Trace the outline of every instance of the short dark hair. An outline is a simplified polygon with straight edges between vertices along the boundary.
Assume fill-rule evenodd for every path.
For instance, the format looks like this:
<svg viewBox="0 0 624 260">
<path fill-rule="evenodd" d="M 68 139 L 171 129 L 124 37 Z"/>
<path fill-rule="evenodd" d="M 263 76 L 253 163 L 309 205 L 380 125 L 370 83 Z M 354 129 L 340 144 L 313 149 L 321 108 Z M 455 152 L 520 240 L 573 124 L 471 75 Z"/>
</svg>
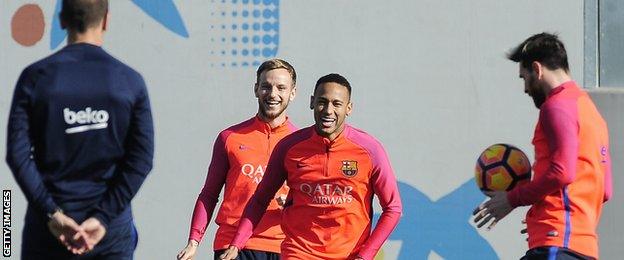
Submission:
<svg viewBox="0 0 624 260">
<path fill-rule="evenodd" d="M 62 9 L 60 13 L 60 18 L 68 30 L 83 33 L 89 28 L 96 26 L 100 23 L 107 13 L 108 9 L 108 0 L 62 0 Z"/>
<path fill-rule="evenodd" d="M 284 69 L 288 71 L 294 84 L 296 84 L 296 79 L 297 77 L 296 72 L 293 66 L 287 62 L 281 59 L 271 59 L 264 62 L 258 67 L 257 72 L 257 81 L 256 81 L 259 85 L 259 81 L 261 73 L 265 71 L 269 71 L 275 69 L 280 69 L 280 68 Z"/>
<path fill-rule="evenodd" d="M 508 59 L 519 63 L 526 69 L 531 70 L 531 66 L 532 62 L 536 61 L 541 63 L 549 69 L 553 70 L 558 69 L 564 69 L 567 73 L 569 70 L 567 55 L 563 42 L 559 40 L 557 35 L 543 32 L 543 33 L 535 34 L 527 39 L 507 54 Z"/>
<path fill-rule="evenodd" d="M 336 73 L 333 73 L 323 76 L 317 80 L 314 90 L 314 94 L 315 93 L 319 85 L 326 83 L 336 83 L 341 85 L 347 88 L 349 96 L 350 98 L 351 94 L 351 86 L 347 79 L 344 77 Z"/>
</svg>

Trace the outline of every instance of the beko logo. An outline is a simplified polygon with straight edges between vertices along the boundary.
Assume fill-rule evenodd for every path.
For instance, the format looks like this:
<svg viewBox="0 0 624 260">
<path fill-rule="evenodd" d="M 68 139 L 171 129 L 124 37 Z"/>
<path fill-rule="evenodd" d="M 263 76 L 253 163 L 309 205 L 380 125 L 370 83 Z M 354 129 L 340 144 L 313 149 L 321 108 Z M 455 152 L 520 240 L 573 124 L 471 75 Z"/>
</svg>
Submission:
<svg viewBox="0 0 624 260">
<path fill-rule="evenodd" d="M 84 109 L 86 110 L 82 110 L 74 112 L 68 108 L 64 108 L 63 113 L 64 119 L 66 123 L 72 127 L 66 129 L 64 133 L 70 134 L 83 132 L 91 130 L 102 129 L 106 128 L 108 125 L 109 113 L 105 110 L 93 110 L 90 106 Z M 75 124 L 81 124 L 78 126 L 71 126 Z"/>
</svg>

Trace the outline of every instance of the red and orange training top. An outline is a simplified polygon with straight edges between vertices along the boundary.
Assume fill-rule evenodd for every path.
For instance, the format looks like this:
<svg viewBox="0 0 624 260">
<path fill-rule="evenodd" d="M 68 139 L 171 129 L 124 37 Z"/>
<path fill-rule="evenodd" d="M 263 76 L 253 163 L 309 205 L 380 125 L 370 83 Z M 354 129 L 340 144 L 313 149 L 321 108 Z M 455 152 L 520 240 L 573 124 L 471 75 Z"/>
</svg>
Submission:
<svg viewBox="0 0 624 260">
<path fill-rule="evenodd" d="M 232 245 L 242 248 L 253 230 L 258 230 L 258 222 L 265 209 L 282 183 L 286 180 L 290 189 L 283 212 L 282 227 L 286 236 L 281 248 L 281 258 L 286 259 L 347 259 L 358 255 L 366 259 L 372 259 L 397 224 L 402 211 L 402 207 L 395 177 L 389 161 L 381 144 L 367 133 L 346 125 L 342 133 L 333 142 L 317 134 L 313 126 L 298 131 L 287 137 L 278 144 L 270 159 L 265 177 L 247 205 Z M 373 213 L 373 193 L 378 196 L 383 212 L 375 228 L 370 232 Z"/>
<path fill-rule="evenodd" d="M 226 249 L 233 238 L 245 205 L 251 197 L 262 179 L 271 153 L 275 145 L 283 138 L 297 129 L 288 121 L 273 129 L 259 118 L 255 117 L 228 128 L 220 133 L 215 142 L 211 162 L 209 167 L 205 184 L 197 199 L 193 214 L 189 238 L 197 241 L 201 241 L 218 200 L 221 189 L 225 185 L 224 198 L 215 221 L 219 227 L 216 234 L 213 246 L 215 250 Z M 272 200 L 263 216 L 256 230 L 244 248 L 279 253 L 284 235 L 280 227 L 281 215 L 281 209 L 275 200 Z M 283 180 L 278 186 L 279 192 L 276 194 L 287 194 L 287 186 L 282 186 Z"/>
<path fill-rule="evenodd" d="M 534 177 L 532 181 L 526 185 L 518 187 L 508 193 L 509 202 L 514 207 L 528 205 L 532 205 L 526 217 L 529 239 L 529 248 L 552 246 L 567 248 L 585 255 L 598 258 L 598 246 L 596 230 L 601 213 L 602 206 L 610 197 L 612 192 L 611 173 L 611 165 L 607 125 L 586 92 L 582 91 L 573 81 L 569 81 L 553 89 L 540 109 L 540 113 L 533 140 L 536 161 L 533 166 Z"/>
</svg>

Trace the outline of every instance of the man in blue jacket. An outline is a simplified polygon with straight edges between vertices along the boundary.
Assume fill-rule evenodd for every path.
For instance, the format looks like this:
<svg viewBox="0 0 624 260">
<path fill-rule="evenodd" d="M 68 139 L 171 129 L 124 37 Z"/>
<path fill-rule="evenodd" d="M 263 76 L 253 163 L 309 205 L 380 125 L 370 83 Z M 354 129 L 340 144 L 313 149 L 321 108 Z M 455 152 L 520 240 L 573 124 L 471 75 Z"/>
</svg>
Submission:
<svg viewBox="0 0 624 260">
<path fill-rule="evenodd" d="M 22 244 L 21 259 L 80 259 L 85 258 L 112 259 L 131 259 L 138 239 L 132 218 L 130 203 L 153 166 L 153 125 L 148 95 L 145 84 L 140 74 L 108 54 L 101 47 L 108 22 L 108 0 L 62 0 L 61 25 L 68 33 L 68 45 L 54 54 L 27 67 L 18 79 L 13 98 L 8 125 L 6 160 L 28 201 Z"/>
</svg>

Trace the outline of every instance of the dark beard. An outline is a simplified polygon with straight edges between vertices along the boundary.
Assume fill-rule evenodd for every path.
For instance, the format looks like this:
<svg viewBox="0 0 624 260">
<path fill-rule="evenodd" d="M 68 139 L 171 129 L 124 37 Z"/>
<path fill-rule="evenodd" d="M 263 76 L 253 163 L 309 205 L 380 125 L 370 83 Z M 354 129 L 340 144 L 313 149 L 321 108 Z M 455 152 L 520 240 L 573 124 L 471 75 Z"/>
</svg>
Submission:
<svg viewBox="0 0 624 260">
<path fill-rule="evenodd" d="M 531 96 L 535 105 L 539 110 L 543 104 L 544 103 L 546 98 L 544 93 L 541 91 L 536 91 L 536 93 L 532 93 Z"/>
<path fill-rule="evenodd" d="M 537 81 L 535 77 L 534 76 L 530 76 L 529 81 L 529 86 L 531 86 L 529 89 L 529 93 L 532 98 L 535 105 L 539 110 L 545 101 L 546 97 L 546 96 L 544 92 L 537 85 Z"/>
</svg>

